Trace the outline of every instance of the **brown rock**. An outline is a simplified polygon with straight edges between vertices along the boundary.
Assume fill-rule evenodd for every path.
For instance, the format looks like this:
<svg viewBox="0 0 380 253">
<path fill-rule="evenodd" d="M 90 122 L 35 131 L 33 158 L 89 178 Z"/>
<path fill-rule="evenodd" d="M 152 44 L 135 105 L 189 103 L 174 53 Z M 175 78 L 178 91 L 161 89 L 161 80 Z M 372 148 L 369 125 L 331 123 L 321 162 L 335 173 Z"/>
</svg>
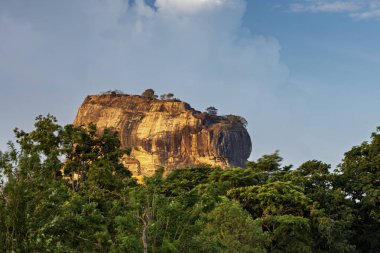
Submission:
<svg viewBox="0 0 380 253">
<path fill-rule="evenodd" d="M 236 166 L 243 167 L 251 152 L 251 142 L 249 134 L 243 125 L 237 122 L 231 122 L 224 117 L 212 116 L 195 110 L 187 103 L 177 100 L 161 100 L 136 96 L 117 94 L 108 94 L 96 96 L 88 96 L 79 109 L 73 125 L 86 125 L 92 123 L 96 124 L 100 134 L 106 128 L 110 128 L 119 132 L 122 146 L 132 148 L 131 156 L 123 158 L 124 162 L 134 175 L 152 175 L 157 168 L 164 167 L 166 171 L 195 164 L 209 164 L 215 166 L 225 167 Z"/>
</svg>

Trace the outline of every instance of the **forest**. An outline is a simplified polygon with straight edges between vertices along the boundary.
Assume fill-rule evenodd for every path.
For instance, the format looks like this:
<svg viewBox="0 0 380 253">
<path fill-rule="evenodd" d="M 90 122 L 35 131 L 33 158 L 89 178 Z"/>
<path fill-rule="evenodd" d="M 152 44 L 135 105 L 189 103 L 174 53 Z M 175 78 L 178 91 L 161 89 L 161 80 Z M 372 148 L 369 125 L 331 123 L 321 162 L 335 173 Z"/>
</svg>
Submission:
<svg viewBox="0 0 380 253">
<path fill-rule="evenodd" d="M 380 127 L 373 133 L 370 140 L 357 145 L 345 153 L 341 163 L 335 169 L 322 161 L 312 160 L 306 161 L 297 168 L 285 164 L 278 151 L 248 162 L 245 169 L 235 168 L 223 169 L 200 165 L 175 170 L 166 175 L 162 167 L 155 174 L 139 183 L 119 160 L 131 150 L 121 148 L 117 133 L 107 130 L 100 136 L 96 134 L 96 126 L 76 127 L 72 125 L 60 126 L 54 116 L 37 116 L 33 131 L 14 130 L 16 141 L 8 144 L 8 149 L 0 152 L 0 252 L 162 252 L 299 253 L 380 253 Z"/>
</svg>

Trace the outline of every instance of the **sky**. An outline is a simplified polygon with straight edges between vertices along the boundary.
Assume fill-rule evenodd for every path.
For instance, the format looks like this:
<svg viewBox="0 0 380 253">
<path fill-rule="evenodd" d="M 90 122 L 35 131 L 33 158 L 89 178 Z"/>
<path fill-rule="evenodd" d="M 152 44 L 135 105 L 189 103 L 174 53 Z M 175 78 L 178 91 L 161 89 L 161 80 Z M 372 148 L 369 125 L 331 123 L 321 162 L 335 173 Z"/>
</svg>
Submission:
<svg viewBox="0 0 380 253">
<path fill-rule="evenodd" d="M 351 147 L 369 139 L 370 135 L 380 124 L 380 0 L 192 0 L 34 0 L 0 0 L 0 148 L 4 151 L 6 142 L 13 139 L 13 127 L 31 131 L 36 116 L 50 113 L 58 118 L 60 124 L 71 124 L 80 105 L 87 95 L 117 89 L 129 94 L 140 94 L 147 88 L 153 88 L 158 95 L 170 92 L 200 111 L 211 105 L 219 109 L 219 114 L 236 114 L 246 118 L 253 145 L 251 160 L 278 150 L 286 164 L 299 165 L 308 160 L 317 159 L 336 166 Z"/>
</svg>

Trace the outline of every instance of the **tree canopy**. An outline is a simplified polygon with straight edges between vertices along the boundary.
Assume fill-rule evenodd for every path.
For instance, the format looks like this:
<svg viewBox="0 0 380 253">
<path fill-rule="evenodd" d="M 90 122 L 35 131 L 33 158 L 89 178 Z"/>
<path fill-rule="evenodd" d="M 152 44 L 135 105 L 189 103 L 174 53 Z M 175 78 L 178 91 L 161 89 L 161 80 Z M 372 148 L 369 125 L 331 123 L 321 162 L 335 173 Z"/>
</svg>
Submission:
<svg viewBox="0 0 380 253">
<path fill-rule="evenodd" d="M 197 252 L 308 253 L 377 253 L 380 248 L 380 200 L 380 129 L 373 133 L 371 140 L 354 147 L 346 153 L 341 164 L 333 172 L 330 165 L 316 160 L 307 161 L 297 168 L 285 164 L 277 151 L 247 163 L 247 167 L 222 169 L 203 165 L 173 171 L 164 177 L 164 169 L 159 169 L 152 177 L 144 177 L 144 184 L 138 184 L 129 171 L 120 161 L 128 151 L 122 148 L 117 133 L 107 129 L 100 135 L 95 126 L 77 127 L 72 125 L 60 126 L 52 115 L 37 116 L 34 129 L 29 133 L 15 128 L 16 143 L 9 143 L 8 150 L 0 152 L 0 252 Z"/>
<path fill-rule="evenodd" d="M 218 111 L 218 109 L 212 106 L 208 107 L 207 106 L 206 111 L 207 113 L 212 116 L 216 116 Z"/>
<path fill-rule="evenodd" d="M 149 88 L 150 89 L 146 89 L 142 94 L 143 97 L 152 98 L 157 98 L 157 95 L 155 95 L 155 91 L 154 90 Z"/>
</svg>

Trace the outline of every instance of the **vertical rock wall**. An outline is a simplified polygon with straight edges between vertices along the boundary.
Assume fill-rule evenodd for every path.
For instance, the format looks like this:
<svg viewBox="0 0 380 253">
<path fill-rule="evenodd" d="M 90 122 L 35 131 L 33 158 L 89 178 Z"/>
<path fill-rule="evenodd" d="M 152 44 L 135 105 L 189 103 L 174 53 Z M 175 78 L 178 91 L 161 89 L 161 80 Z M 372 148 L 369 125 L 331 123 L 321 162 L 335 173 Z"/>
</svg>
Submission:
<svg viewBox="0 0 380 253">
<path fill-rule="evenodd" d="M 251 152 L 251 142 L 250 137 L 244 126 L 237 122 L 231 122 L 224 117 L 212 116 L 196 111 L 186 103 L 176 100 L 161 100 L 129 95 L 111 94 L 110 95 L 88 96 L 79 109 L 73 125 L 86 125 L 92 123 L 96 124 L 100 133 L 106 128 L 110 128 L 119 132 L 122 146 L 132 148 L 132 153 L 130 157 L 125 157 L 123 161 L 135 175 L 152 175 L 157 168 L 163 167 L 168 171 L 175 168 L 198 164 L 208 164 L 223 167 L 236 166 L 243 167 Z"/>
</svg>

